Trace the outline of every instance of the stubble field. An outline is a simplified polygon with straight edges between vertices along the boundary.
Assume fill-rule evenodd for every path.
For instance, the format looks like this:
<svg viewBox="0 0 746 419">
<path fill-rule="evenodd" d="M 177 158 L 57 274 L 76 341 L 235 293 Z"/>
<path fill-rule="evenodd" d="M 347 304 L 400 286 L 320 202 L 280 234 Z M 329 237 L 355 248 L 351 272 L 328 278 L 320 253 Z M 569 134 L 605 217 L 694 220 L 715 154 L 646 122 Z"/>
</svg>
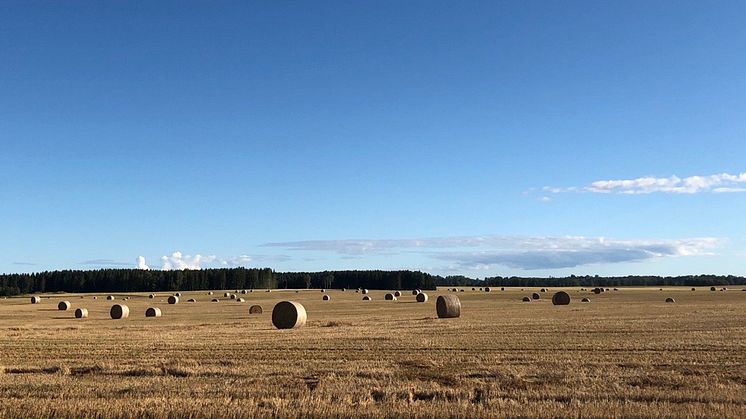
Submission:
<svg viewBox="0 0 746 419">
<path fill-rule="evenodd" d="M 243 294 L 244 304 L 222 298 L 223 292 L 184 292 L 178 305 L 167 305 L 165 292 L 150 300 L 147 294 L 115 294 L 117 301 L 107 301 L 102 294 L 43 295 L 42 303 L 31 305 L 28 297 L 0 300 L 0 417 L 338 417 L 514 417 L 518 416 L 587 417 L 746 417 L 746 293 L 738 289 L 712 292 L 707 288 L 622 289 L 599 294 L 566 288 L 574 300 L 567 306 L 551 305 L 553 289 L 527 304 L 520 298 L 539 290 L 532 288 L 458 292 L 463 307 L 460 319 L 437 319 L 434 298 L 449 291 L 428 292 L 430 301 L 418 304 L 407 290 L 398 301 L 384 301 L 384 291 L 371 291 L 372 301 L 364 302 L 356 291 L 327 290 L 332 300 L 323 302 L 320 290 L 256 292 Z M 309 322 L 301 329 L 277 330 L 271 324 L 272 306 L 282 300 L 298 301 L 306 307 Z M 127 320 L 110 320 L 109 309 L 113 303 L 126 304 L 132 310 Z M 91 317 L 77 321 L 72 314 L 77 307 L 87 307 Z M 143 313 L 152 305 L 163 310 L 161 318 L 146 318 Z M 264 314 L 248 315 L 251 304 L 262 305 Z M 70 300 L 73 309 L 59 312 L 57 302 Z M 676 303 L 664 303 L 665 297 L 674 297 Z M 592 299 L 590 303 L 579 303 L 582 296 Z"/>
</svg>

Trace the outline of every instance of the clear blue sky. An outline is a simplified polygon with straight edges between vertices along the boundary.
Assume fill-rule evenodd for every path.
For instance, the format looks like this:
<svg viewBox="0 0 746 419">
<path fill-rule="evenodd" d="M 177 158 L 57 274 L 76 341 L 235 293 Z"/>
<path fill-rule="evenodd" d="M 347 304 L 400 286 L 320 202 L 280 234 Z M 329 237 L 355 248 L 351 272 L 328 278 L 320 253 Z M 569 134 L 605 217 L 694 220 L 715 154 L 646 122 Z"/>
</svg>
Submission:
<svg viewBox="0 0 746 419">
<path fill-rule="evenodd" d="M 280 270 L 407 268 L 442 274 L 493 275 L 746 273 L 746 4 L 740 1 L 622 1 L 511 1 L 231 2 L 101 1 L 79 2 L 3 1 L 0 14 L 0 272 L 135 266 L 138 255 L 151 267 L 267 266 Z"/>
</svg>

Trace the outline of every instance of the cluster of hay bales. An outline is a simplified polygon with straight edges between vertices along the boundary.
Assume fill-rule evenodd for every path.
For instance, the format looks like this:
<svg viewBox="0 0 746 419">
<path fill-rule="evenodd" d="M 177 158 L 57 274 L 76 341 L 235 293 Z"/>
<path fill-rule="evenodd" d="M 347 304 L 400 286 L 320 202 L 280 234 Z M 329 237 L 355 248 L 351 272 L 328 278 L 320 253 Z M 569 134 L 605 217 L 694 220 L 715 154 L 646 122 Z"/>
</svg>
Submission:
<svg viewBox="0 0 746 419">
<path fill-rule="evenodd" d="M 161 317 L 162 315 L 161 309 L 156 307 L 150 307 L 146 309 L 145 314 L 146 317 Z"/>
<path fill-rule="evenodd" d="M 426 293 L 422 292 L 420 292 L 416 297 L 416 301 L 420 303 L 423 303 L 428 301 L 428 296 Z"/>
<path fill-rule="evenodd" d="M 326 294 L 322 296 L 322 300 L 324 301 L 328 301 L 330 300 L 330 296 Z"/>
<path fill-rule="evenodd" d="M 384 299 L 388 301 L 396 301 L 397 299 L 397 298 L 394 294 L 388 293 L 386 294 Z"/>
<path fill-rule="evenodd" d="M 84 318 L 88 318 L 88 316 L 89 314 L 87 309 L 85 308 L 79 308 L 77 309 L 76 309 L 74 314 L 75 318 L 80 319 Z"/>
<path fill-rule="evenodd" d="M 460 317 L 461 308 L 461 304 L 459 298 L 454 295 L 442 295 L 437 297 L 436 304 L 436 313 L 439 318 L 455 318 Z"/>
<path fill-rule="evenodd" d="M 292 301 L 281 301 L 274 306 L 272 313 L 272 324 L 279 329 L 289 329 L 302 327 L 306 323 L 307 315 L 304 306 L 299 303 Z"/>
<path fill-rule="evenodd" d="M 261 306 L 259 305 L 251 305 L 249 309 L 249 314 L 262 314 L 263 311 Z"/>
<path fill-rule="evenodd" d="M 179 297 L 175 295 L 173 295 L 168 297 L 168 304 L 174 305 L 172 304 L 178 304 L 179 302 Z"/>
<path fill-rule="evenodd" d="M 68 301 L 60 301 L 58 304 L 58 310 L 62 311 L 66 311 L 70 309 L 71 307 L 71 303 Z"/>
<path fill-rule="evenodd" d="M 562 291 L 559 291 L 552 296 L 552 301 L 553 305 L 569 305 L 571 300 L 571 299 L 570 295 L 566 292 Z"/>
<path fill-rule="evenodd" d="M 110 315 L 112 319 L 124 319 L 128 318 L 129 314 L 129 310 L 128 306 L 121 304 L 116 304 L 111 307 L 110 311 Z"/>
</svg>

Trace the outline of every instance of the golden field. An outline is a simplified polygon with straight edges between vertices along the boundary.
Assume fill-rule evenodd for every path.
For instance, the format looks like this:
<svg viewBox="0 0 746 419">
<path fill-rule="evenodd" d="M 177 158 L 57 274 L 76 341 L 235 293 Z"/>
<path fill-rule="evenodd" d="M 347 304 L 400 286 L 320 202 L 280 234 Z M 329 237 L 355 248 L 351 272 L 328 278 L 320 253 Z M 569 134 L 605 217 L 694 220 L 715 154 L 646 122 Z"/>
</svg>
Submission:
<svg viewBox="0 0 746 419">
<path fill-rule="evenodd" d="M 552 289 L 530 304 L 520 300 L 539 289 L 495 288 L 489 293 L 467 289 L 458 293 L 463 308 L 460 319 L 436 319 L 435 298 L 447 290 L 431 291 L 428 303 L 416 303 L 409 290 L 397 301 L 384 301 L 385 291 L 370 291 L 374 301 L 364 302 L 356 291 L 327 290 L 332 300 L 323 302 L 320 290 L 281 290 L 248 292 L 244 304 L 223 298 L 223 291 L 184 292 L 178 305 L 167 305 L 168 292 L 149 300 L 148 293 L 114 294 L 117 301 L 107 301 L 104 294 L 44 294 L 41 303 L 32 305 L 28 296 L 0 300 L 0 417 L 466 417 L 746 417 L 746 294 L 741 288 L 712 292 L 707 288 L 623 288 L 598 295 L 565 287 L 574 300 L 567 306 L 551 305 Z M 304 328 L 277 331 L 271 324 L 272 306 L 283 299 L 303 303 L 309 316 Z M 128 305 L 131 311 L 128 320 L 110 320 L 108 311 L 113 303 Z M 164 316 L 150 319 L 143 315 L 148 306 L 160 307 Z M 75 319 L 72 312 L 81 306 L 89 309 L 89 319 Z M 248 315 L 251 304 L 261 304 L 264 314 Z M 58 301 L 71 301 L 72 310 L 58 311 Z M 677 303 L 664 303 L 665 297 L 674 297 Z M 592 299 L 590 303 L 579 303 L 582 296 Z"/>
</svg>

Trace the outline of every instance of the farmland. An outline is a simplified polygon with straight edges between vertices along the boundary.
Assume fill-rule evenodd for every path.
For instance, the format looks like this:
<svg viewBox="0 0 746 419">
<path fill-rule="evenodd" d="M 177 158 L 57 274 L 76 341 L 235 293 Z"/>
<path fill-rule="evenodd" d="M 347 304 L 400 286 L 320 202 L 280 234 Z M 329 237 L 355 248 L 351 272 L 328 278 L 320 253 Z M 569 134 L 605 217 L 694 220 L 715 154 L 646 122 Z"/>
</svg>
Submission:
<svg viewBox="0 0 746 419">
<path fill-rule="evenodd" d="M 223 298 L 223 291 L 184 292 L 178 305 L 165 302 L 170 293 L 159 293 L 151 300 L 146 293 L 114 294 L 117 301 L 107 301 L 104 294 L 44 294 L 39 304 L 31 304 L 28 296 L 0 300 L 0 417 L 38 417 L 315 416 L 423 417 L 440 416 L 484 417 L 507 416 L 665 416 L 746 417 L 746 294 L 740 288 L 713 292 L 706 288 L 624 288 L 599 294 L 564 287 L 574 299 L 569 306 L 552 306 L 553 289 L 543 294 L 536 288 L 457 292 L 462 304 L 461 318 L 437 319 L 435 312 L 435 297 L 452 291 L 429 292 L 429 302 L 419 304 L 408 290 L 396 301 L 384 301 L 385 291 L 371 290 L 372 301 L 361 302 L 362 295 L 352 290 L 327 290 L 331 301 L 323 301 L 320 290 L 259 290 L 243 295 L 244 303 Z M 305 328 L 276 330 L 270 322 L 273 304 L 285 299 L 303 303 L 309 316 Z M 113 303 L 128 305 L 130 318 L 112 321 L 108 312 Z M 145 309 L 154 305 L 162 309 L 163 317 L 145 318 Z M 85 307 L 90 312 L 87 319 L 74 319 L 73 310 Z M 58 301 L 71 301 L 72 310 L 58 311 Z M 541 298 L 525 304 L 520 298 L 538 292 Z M 263 314 L 248 314 L 249 305 L 262 305 Z M 584 296 L 592 302 L 579 303 Z M 669 296 L 677 302 L 663 302 Z"/>
</svg>

